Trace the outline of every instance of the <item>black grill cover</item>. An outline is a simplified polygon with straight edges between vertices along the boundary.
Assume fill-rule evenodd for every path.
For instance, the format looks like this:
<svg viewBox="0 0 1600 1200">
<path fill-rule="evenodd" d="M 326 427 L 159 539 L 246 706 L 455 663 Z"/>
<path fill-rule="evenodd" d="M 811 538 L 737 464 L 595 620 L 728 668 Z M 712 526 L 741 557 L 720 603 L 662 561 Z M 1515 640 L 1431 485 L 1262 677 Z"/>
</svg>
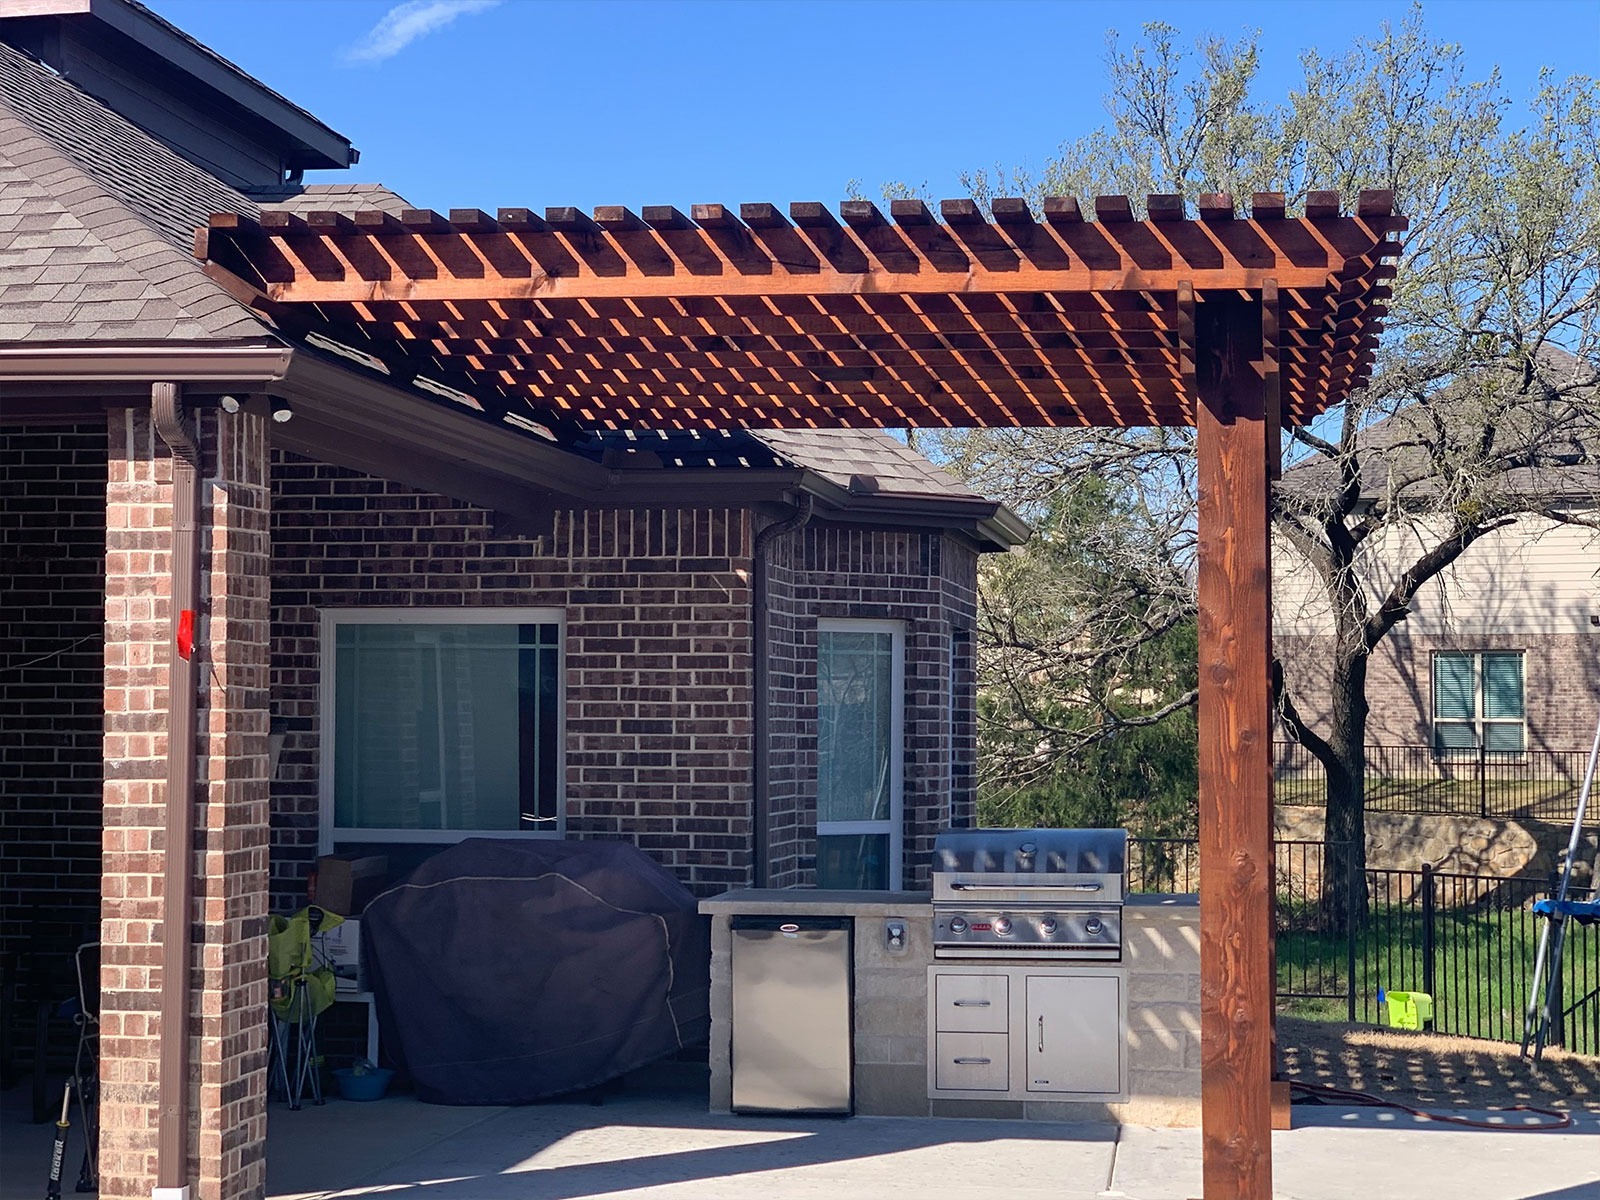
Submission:
<svg viewBox="0 0 1600 1200">
<path fill-rule="evenodd" d="M 709 920 L 697 914 L 695 898 L 664 869 L 629 843 L 509 839 L 470 839 L 425 861 L 406 881 L 375 898 L 361 915 L 363 943 L 379 1004 L 384 1044 L 409 1073 L 421 1101 L 460 1105 L 519 1104 L 599 1084 L 684 1046 L 704 1041 L 709 1035 Z"/>
</svg>

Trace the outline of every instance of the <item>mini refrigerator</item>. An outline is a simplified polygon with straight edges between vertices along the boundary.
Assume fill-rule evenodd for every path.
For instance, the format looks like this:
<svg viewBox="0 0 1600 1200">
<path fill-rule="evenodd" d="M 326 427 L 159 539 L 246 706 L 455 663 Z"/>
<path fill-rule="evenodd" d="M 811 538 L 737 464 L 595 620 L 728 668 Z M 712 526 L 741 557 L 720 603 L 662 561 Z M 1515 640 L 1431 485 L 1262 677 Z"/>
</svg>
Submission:
<svg viewBox="0 0 1600 1200">
<path fill-rule="evenodd" d="M 737 916 L 732 919 L 732 1108 L 736 1112 L 850 1113 L 852 1108 L 852 920 L 848 918 Z"/>
</svg>

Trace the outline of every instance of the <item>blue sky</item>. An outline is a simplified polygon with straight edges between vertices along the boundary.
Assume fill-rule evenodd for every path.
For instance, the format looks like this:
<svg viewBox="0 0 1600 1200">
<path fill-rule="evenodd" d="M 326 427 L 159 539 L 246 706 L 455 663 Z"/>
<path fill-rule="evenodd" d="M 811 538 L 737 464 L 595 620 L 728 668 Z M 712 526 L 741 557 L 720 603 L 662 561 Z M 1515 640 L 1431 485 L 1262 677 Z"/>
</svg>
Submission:
<svg viewBox="0 0 1600 1200">
<path fill-rule="evenodd" d="M 310 178 L 382 180 L 422 207 L 576 206 L 839 200 L 853 178 L 872 196 L 886 179 L 928 186 L 936 197 L 960 195 L 961 172 L 994 164 L 1038 166 L 1061 144 L 1101 124 L 1106 30 L 1135 35 L 1141 22 L 1160 18 L 1178 27 L 1188 44 L 1203 32 L 1233 38 L 1260 26 L 1264 56 L 1260 95 L 1277 99 L 1298 79 L 1298 53 L 1307 46 L 1330 53 L 1406 14 L 1400 0 L 1181 3 L 825 2 L 710 3 L 499 0 L 152 0 L 154 9 L 349 136 L 363 153 L 356 170 Z M 1499 67 L 1512 95 L 1527 96 L 1541 69 L 1600 74 L 1600 0 L 1436 0 L 1424 7 L 1431 34 L 1462 43 L 1474 76 Z"/>
</svg>

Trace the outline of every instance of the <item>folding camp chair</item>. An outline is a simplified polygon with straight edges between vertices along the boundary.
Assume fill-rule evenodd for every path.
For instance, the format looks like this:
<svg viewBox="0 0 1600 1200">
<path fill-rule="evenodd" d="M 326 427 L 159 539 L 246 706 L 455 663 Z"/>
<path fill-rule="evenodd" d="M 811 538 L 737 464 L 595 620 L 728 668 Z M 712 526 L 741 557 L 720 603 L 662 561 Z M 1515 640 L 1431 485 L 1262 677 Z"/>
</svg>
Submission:
<svg viewBox="0 0 1600 1200">
<path fill-rule="evenodd" d="M 336 984 L 332 970 L 326 966 L 316 944 L 320 933 L 343 923 L 343 918 L 312 905 L 290 917 L 272 916 L 269 922 L 268 947 L 270 1047 L 269 1088 L 277 1091 L 294 1111 L 300 1109 L 308 1092 L 314 1105 L 324 1104 L 320 1073 L 321 1060 L 316 1045 L 316 1018 L 333 1003 Z"/>
</svg>

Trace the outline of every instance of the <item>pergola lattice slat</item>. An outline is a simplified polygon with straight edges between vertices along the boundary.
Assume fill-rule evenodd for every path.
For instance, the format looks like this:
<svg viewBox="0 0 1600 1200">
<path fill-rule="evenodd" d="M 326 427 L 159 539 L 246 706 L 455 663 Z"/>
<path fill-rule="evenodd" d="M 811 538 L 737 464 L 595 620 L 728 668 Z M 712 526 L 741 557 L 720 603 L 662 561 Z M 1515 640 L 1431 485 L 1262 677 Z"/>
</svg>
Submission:
<svg viewBox="0 0 1600 1200">
<path fill-rule="evenodd" d="M 413 373 L 472 396 L 494 396 L 488 415 L 560 418 L 580 427 L 688 429 L 747 423 L 771 427 L 1193 424 L 1193 395 L 1177 366 L 1178 294 L 1184 288 L 1199 302 L 1276 291 L 1282 420 L 1304 424 L 1368 375 L 1399 243 L 1391 237 L 1405 226 L 1385 193 L 1363 193 L 1356 217 L 1341 216 L 1319 192 L 1302 218 L 1286 217 L 1281 195 L 1258 195 L 1252 219 L 1237 219 L 1229 196 L 1202 197 L 1202 220 L 1185 220 L 1177 197 L 1148 197 L 1149 220 L 1135 220 L 1126 197 L 1098 197 L 1092 222 L 1067 198 L 1047 200 L 1041 222 L 1020 200 L 995 201 L 991 220 L 971 201 L 944 201 L 938 218 L 920 201 L 844 203 L 838 217 L 821 204 L 718 206 L 623 208 L 526 210 L 332 214 L 217 215 L 197 239 L 208 270 L 292 332 L 311 330 L 382 360 L 391 374 Z"/>
</svg>

